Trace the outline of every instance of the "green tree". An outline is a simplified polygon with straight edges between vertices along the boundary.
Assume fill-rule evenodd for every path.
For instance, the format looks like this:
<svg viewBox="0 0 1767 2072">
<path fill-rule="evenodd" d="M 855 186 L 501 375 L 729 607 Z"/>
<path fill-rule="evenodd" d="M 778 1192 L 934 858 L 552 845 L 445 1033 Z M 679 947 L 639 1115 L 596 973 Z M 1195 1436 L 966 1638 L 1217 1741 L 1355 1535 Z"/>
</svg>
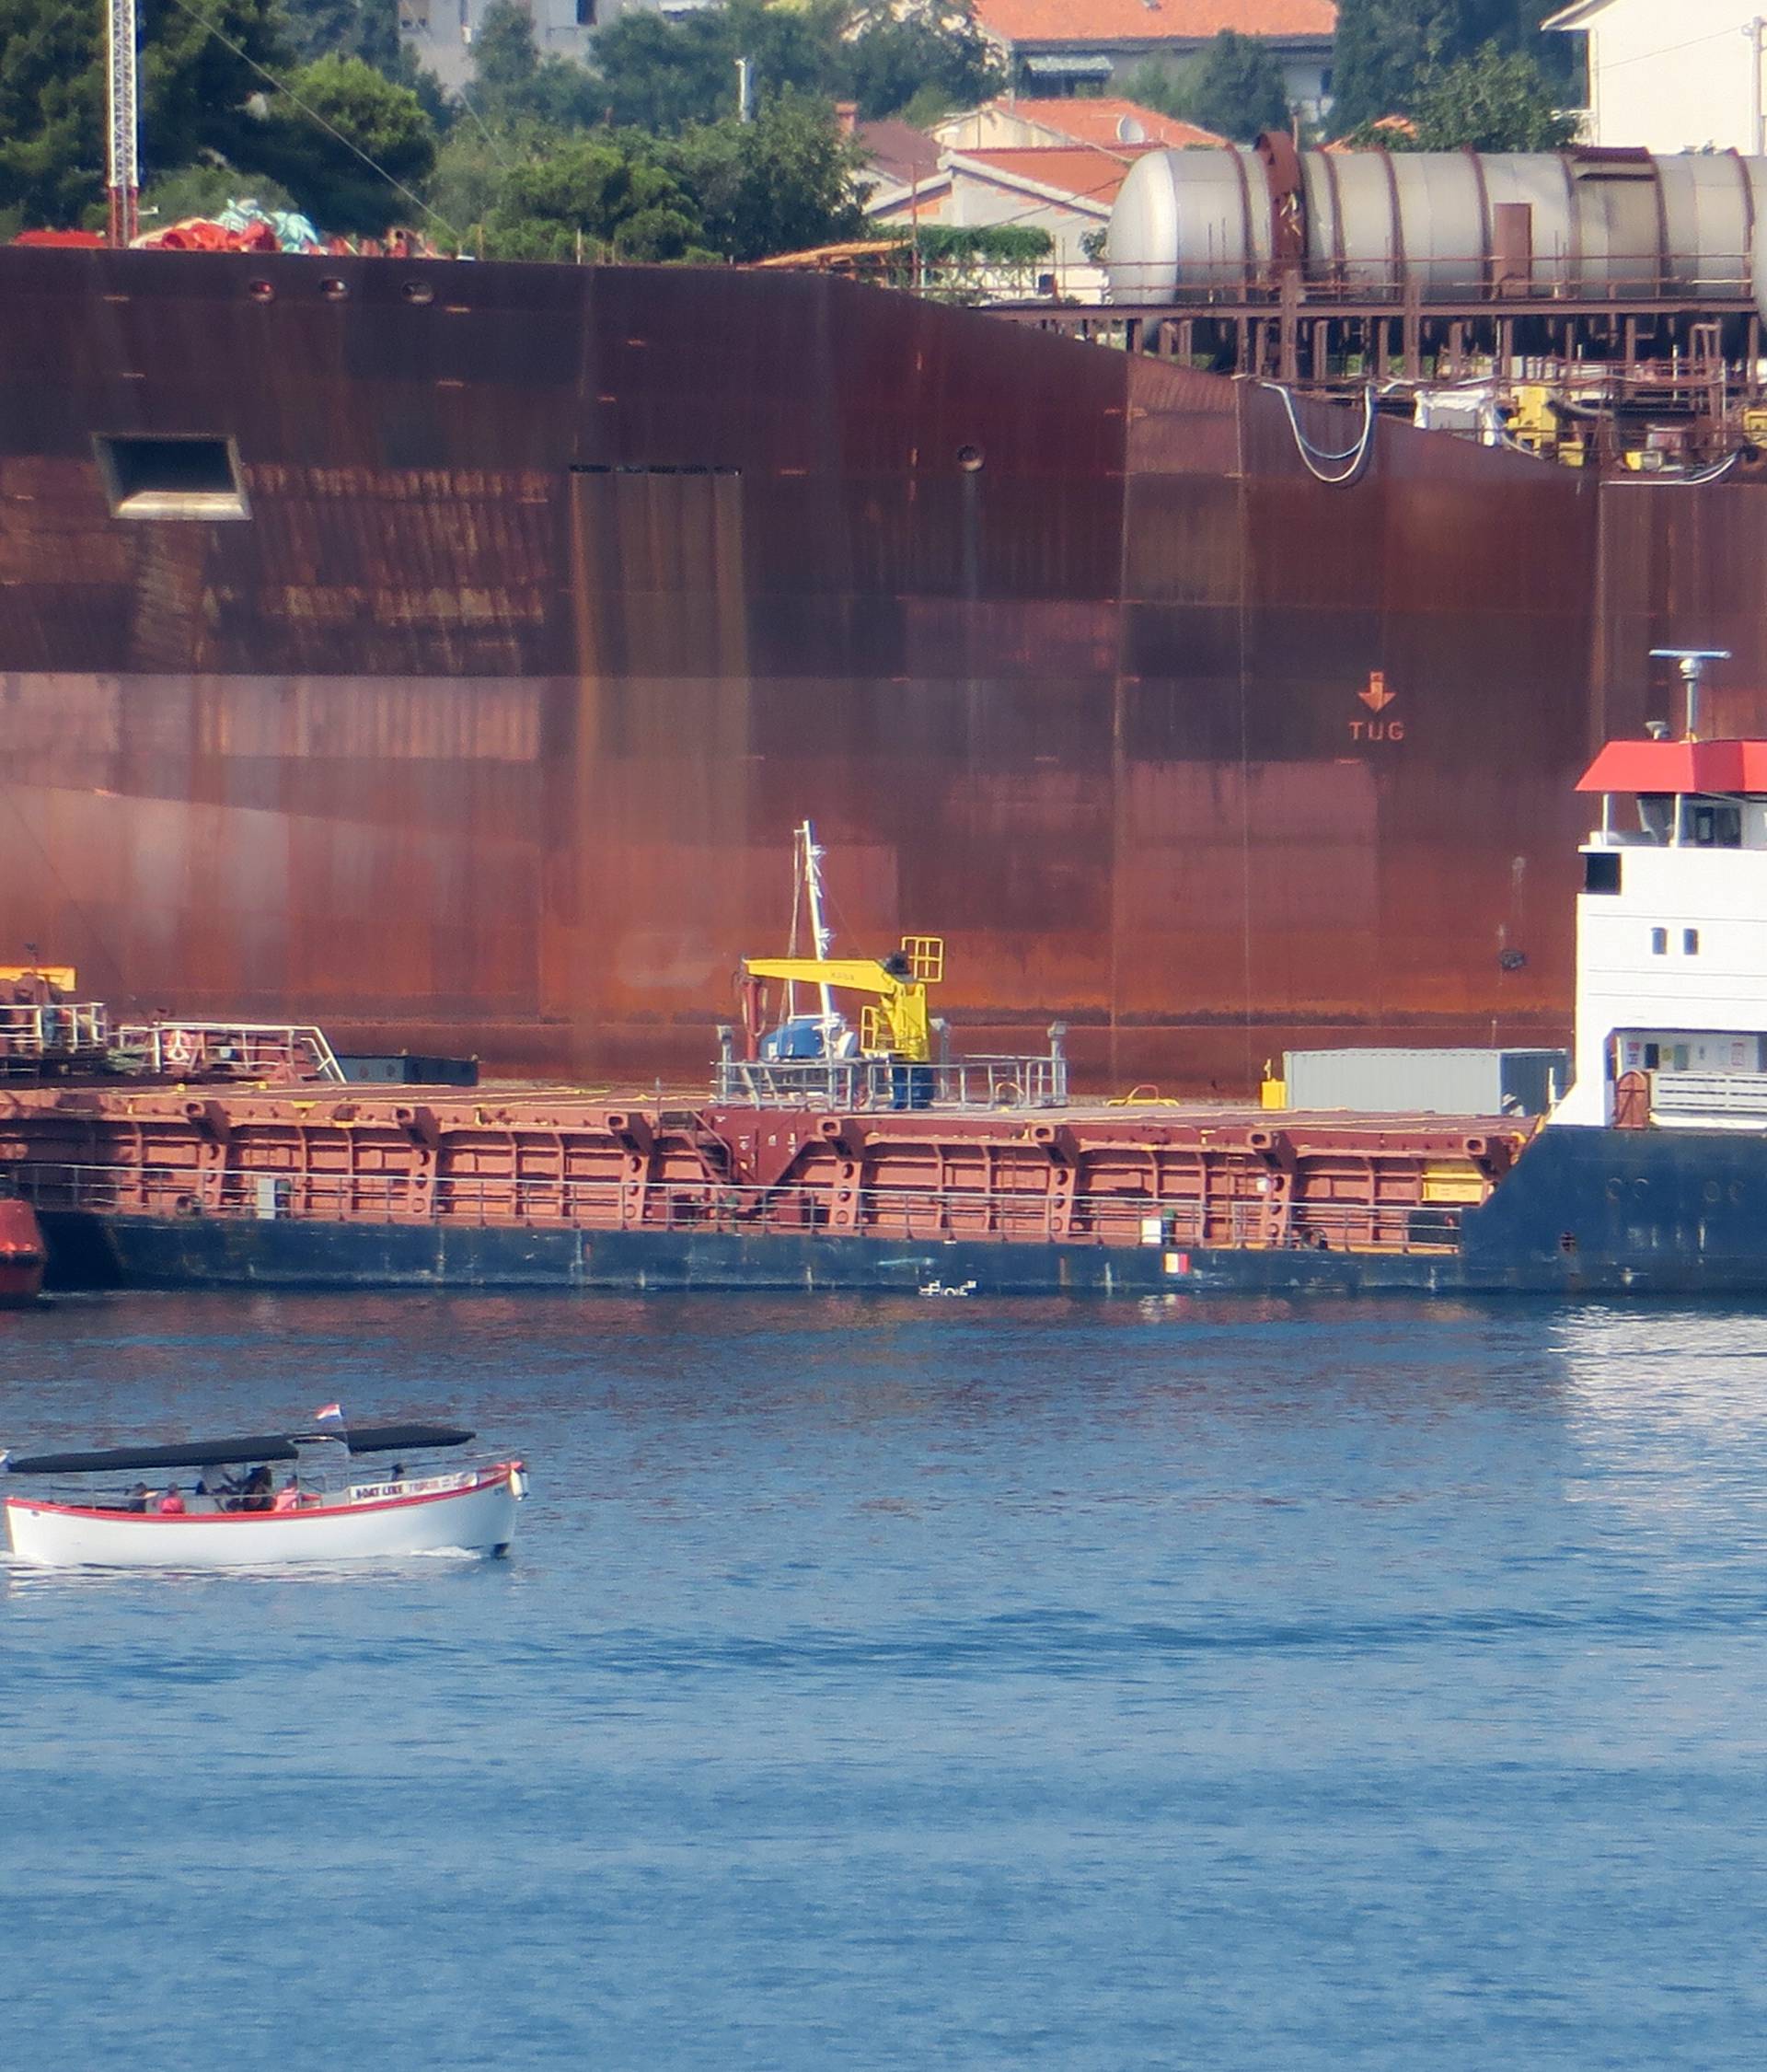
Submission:
<svg viewBox="0 0 1767 2072">
<path fill-rule="evenodd" d="M 1413 136 L 1396 142 L 1395 147 L 1437 151 L 1470 148 L 1490 152 L 1537 152 L 1562 148 L 1575 136 L 1576 120 L 1558 111 L 1553 85 L 1534 58 L 1520 51 L 1506 52 L 1491 42 L 1472 55 L 1427 73 L 1415 100 Z"/>
<path fill-rule="evenodd" d="M 1428 78 L 1491 44 L 1506 54 L 1520 52 L 1531 56 L 1558 93 L 1573 98 L 1577 54 L 1571 37 L 1541 34 L 1540 22 L 1559 5 L 1559 0 L 1339 0 L 1334 62 L 1334 124 L 1343 133 L 1389 114 L 1413 115 Z"/>
<path fill-rule="evenodd" d="M 578 136 L 556 142 L 543 154 L 529 156 L 506 171 L 498 200 L 484 222 L 484 249 L 491 257 L 567 260 L 579 255 L 640 260 L 667 260 L 699 255 L 697 214 L 674 175 L 649 155 L 642 141 L 617 135 Z"/>
<path fill-rule="evenodd" d="M 554 55 L 542 56 L 537 49 L 531 13 L 522 0 L 494 0 L 481 18 L 472 47 L 473 82 L 467 95 L 472 108 L 482 120 L 512 122 L 529 118 L 561 129 L 589 126 L 602 118 L 606 100 L 595 78 L 578 63 Z"/>
<path fill-rule="evenodd" d="M 39 0 L 0 0 L 0 207 L 16 210 L 24 225 L 72 226 L 102 189 L 103 98 L 95 50 L 96 14 L 90 21 L 72 7 L 41 5 Z"/>
<path fill-rule="evenodd" d="M 826 108 L 803 97 L 787 97 L 764 109 L 756 122 L 692 125 L 668 140 L 609 128 L 565 134 L 529 121 L 479 131 L 460 124 L 442 151 L 432 191 L 435 206 L 462 230 L 468 247 L 501 257 L 646 260 L 750 260 L 863 234 L 864 220 L 853 190 L 855 152 Z"/>
<path fill-rule="evenodd" d="M 936 101 L 942 112 L 977 105 L 1000 90 L 1005 83 L 1004 66 L 975 22 L 972 0 L 860 0 L 847 18 L 841 37 L 842 86 L 868 120 L 898 114 L 913 103 L 922 110 Z"/>
<path fill-rule="evenodd" d="M 672 131 L 691 120 L 710 120 L 730 109 L 734 89 L 730 50 L 715 9 L 674 21 L 646 11 L 628 12 L 598 32 L 594 44 L 594 64 L 611 121 L 657 133 Z"/>
<path fill-rule="evenodd" d="M 1291 119 L 1282 68 L 1264 41 L 1225 29 L 1213 38 L 1192 65 L 1180 77 L 1175 112 L 1204 128 L 1236 141 L 1249 141 L 1263 131 L 1287 129 Z"/>
<path fill-rule="evenodd" d="M 1456 25 L 1457 0 L 1340 0 L 1334 47 L 1332 122 L 1340 134 L 1390 114 L 1409 112 L 1426 67 L 1449 44 Z"/>
<path fill-rule="evenodd" d="M 595 65 L 611 122 L 664 135 L 692 123 L 711 124 L 735 112 L 737 98 L 736 60 L 747 58 L 757 107 L 791 91 L 834 94 L 843 75 L 837 28 L 844 17 L 839 0 L 811 0 L 803 7 L 768 6 L 764 0 L 728 0 L 726 6 L 700 9 L 676 22 L 648 12 L 629 12 L 597 33 L 594 48 Z"/>
<path fill-rule="evenodd" d="M 755 122 L 690 127 L 662 149 L 699 212 L 708 246 L 729 260 L 745 261 L 858 237 L 866 227 L 853 183 L 859 156 L 850 141 L 840 135 L 826 109 L 805 97 L 786 96 L 768 106 Z"/>
<path fill-rule="evenodd" d="M 28 225 L 71 226 L 102 198 L 104 176 L 103 13 L 96 5 L 61 0 L 0 0 L 0 206 Z M 257 130 L 246 104 L 265 84 L 255 64 L 273 71 L 288 58 L 277 0 L 215 0 L 205 9 L 221 36 L 167 0 L 141 0 L 141 90 L 145 169 L 172 168 L 214 156 L 247 164 Z"/>
<path fill-rule="evenodd" d="M 269 84 L 264 74 L 279 76 L 287 69 L 286 30 L 279 0 L 226 0 L 194 16 L 170 0 L 140 0 L 140 66 L 144 160 L 146 169 L 169 168 L 217 157 L 245 166 L 258 163 L 251 155 L 260 126 L 254 111 Z M 103 56 L 102 14 L 96 6 L 94 68 L 100 106 Z"/>
<path fill-rule="evenodd" d="M 475 95 L 488 109 L 518 96 L 525 89 L 538 68 L 539 59 L 531 14 L 521 0 L 493 0 L 479 20 L 470 47 Z"/>
<path fill-rule="evenodd" d="M 480 230 L 496 206 L 512 168 L 534 154 L 519 145 L 511 133 L 501 125 L 493 129 L 468 120 L 457 122 L 442 143 L 426 197 L 439 218 L 450 226 L 464 249 L 477 249 Z"/>
<path fill-rule="evenodd" d="M 1174 118 L 1180 117 L 1184 99 L 1181 83 L 1184 74 L 1153 60 L 1143 62 L 1125 81 L 1121 90 L 1126 98 L 1138 105 Z"/>
<path fill-rule="evenodd" d="M 358 56 L 398 81 L 400 69 L 400 47 L 396 0 L 283 0 L 295 56 L 305 63 L 327 55 Z"/>
<path fill-rule="evenodd" d="M 437 145 L 435 131 L 413 91 L 390 82 L 359 58 L 330 56 L 296 70 L 272 104 L 253 161 L 280 179 L 323 231 L 378 235 L 394 223 L 421 221 L 423 210 L 412 197 L 434 168 Z"/>
</svg>

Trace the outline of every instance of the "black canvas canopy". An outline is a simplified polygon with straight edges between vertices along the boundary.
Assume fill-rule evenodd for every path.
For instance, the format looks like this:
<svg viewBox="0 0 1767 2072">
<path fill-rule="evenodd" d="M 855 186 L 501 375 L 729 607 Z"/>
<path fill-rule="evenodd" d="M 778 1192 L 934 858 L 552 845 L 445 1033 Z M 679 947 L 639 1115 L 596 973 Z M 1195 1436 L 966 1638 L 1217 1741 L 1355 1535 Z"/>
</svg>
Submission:
<svg viewBox="0 0 1767 2072">
<path fill-rule="evenodd" d="M 477 1435 L 468 1430 L 437 1425 L 408 1423 L 375 1426 L 358 1426 L 160 1445 L 4 1457 L 6 1469 L 15 1474 L 71 1474 L 191 1467 L 215 1467 L 236 1464 L 296 1460 L 301 1446 L 327 1441 L 342 1441 L 351 1454 L 413 1451 L 466 1444 Z"/>
</svg>

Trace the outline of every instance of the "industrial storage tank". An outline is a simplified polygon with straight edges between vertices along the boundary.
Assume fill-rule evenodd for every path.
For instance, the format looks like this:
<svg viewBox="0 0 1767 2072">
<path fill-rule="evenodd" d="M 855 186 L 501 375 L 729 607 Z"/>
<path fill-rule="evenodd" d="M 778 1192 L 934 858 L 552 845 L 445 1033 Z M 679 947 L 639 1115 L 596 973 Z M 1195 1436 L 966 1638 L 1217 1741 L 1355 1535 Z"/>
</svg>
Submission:
<svg viewBox="0 0 1767 2072">
<path fill-rule="evenodd" d="M 1107 245 L 1111 299 L 1132 306 L 1241 301 L 1297 276 L 1304 289 L 1349 299 L 1466 303 L 1488 297 L 1616 300 L 1750 298 L 1767 315 L 1767 241 L 1754 228 L 1767 207 L 1767 158 L 1715 154 L 1572 149 L 1553 153 L 1512 154 L 1296 151 L 1285 137 L 1266 136 L 1256 145 L 1148 153 L 1128 172 L 1113 211 Z"/>
</svg>

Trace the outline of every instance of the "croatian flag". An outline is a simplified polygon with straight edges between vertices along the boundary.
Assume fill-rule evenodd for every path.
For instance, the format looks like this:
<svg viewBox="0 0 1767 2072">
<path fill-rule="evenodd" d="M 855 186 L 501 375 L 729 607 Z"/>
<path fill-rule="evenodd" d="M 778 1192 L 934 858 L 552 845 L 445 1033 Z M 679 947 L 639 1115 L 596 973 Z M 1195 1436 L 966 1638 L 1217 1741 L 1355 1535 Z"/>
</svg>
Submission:
<svg viewBox="0 0 1767 2072">
<path fill-rule="evenodd" d="M 343 1415 L 341 1403 L 333 1402 L 318 1408 L 314 1414 L 315 1421 L 336 1420 L 341 1421 Z"/>
</svg>

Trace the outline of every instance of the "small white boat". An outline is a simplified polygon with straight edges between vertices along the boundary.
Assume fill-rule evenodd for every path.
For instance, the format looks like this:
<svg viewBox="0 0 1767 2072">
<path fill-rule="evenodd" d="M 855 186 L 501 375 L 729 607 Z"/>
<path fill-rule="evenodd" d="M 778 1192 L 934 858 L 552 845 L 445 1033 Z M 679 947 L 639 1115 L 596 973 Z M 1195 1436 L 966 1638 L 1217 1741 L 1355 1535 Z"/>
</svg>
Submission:
<svg viewBox="0 0 1767 2072">
<path fill-rule="evenodd" d="M 527 1481 L 522 1461 L 507 1460 L 452 1472 L 353 1483 L 331 1474 L 338 1453 L 406 1452 L 467 1442 L 474 1434 L 445 1428 L 404 1425 L 299 1433 L 86 1453 L 0 1456 L 9 1473 L 63 1476 L 242 1463 L 242 1473 L 225 1479 L 218 1489 L 150 1491 L 142 1484 L 118 1499 L 6 1496 L 3 1509 L 12 1554 L 20 1561 L 46 1565 L 188 1569 L 352 1562 L 450 1551 L 499 1555 L 509 1545 Z M 300 1464 L 278 1491 L 272 1491 L 269 1463 L 280 1459 Z"/>
</svg>

